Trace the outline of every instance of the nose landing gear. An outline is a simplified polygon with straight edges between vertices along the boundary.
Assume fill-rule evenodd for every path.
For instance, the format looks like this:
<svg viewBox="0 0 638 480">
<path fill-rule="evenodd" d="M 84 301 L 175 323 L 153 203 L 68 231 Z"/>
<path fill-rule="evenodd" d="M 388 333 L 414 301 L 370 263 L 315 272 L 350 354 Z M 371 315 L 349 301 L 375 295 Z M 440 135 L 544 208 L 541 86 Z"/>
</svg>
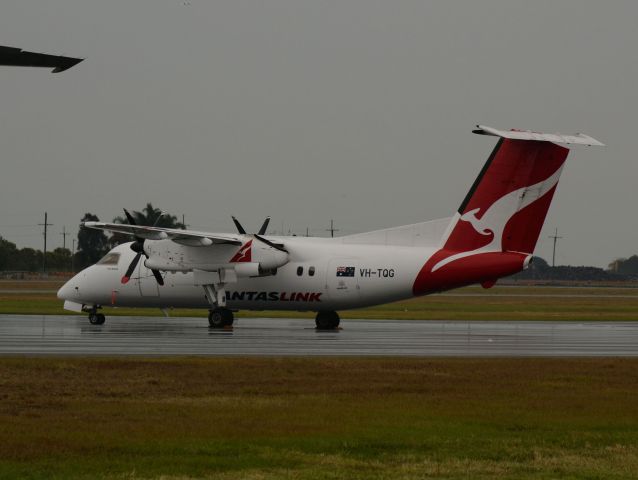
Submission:
<svg viewBox="0 0 638 480">
<path fill-rule="evenodd" d="M 97 313 L 93 314 L 93 313 L 88 316 L 90 324 L 95 325 L 101 325 L 105 323 L 105 315 L 100 313 Z"/>
<path fill-rule="evenodd" d="M 315 322 L 317 330 L 334 330 L 338 328 L 340 323 L 340 318 L 337 312 L 333 311 L 319 311 L 316 316 Z"/>
<path fill-rule="evenodd" d="M 94 304 L 94 306 L 89 309 L 85 309 L 85 311 L 88 311 L 89 315 L 88 317 L 90 324 L 95 325 L 101 325 L 105 323 L 105 315 L 100 313 L 98 313 L 98 308 L 102 308 Z"/>
</svg>

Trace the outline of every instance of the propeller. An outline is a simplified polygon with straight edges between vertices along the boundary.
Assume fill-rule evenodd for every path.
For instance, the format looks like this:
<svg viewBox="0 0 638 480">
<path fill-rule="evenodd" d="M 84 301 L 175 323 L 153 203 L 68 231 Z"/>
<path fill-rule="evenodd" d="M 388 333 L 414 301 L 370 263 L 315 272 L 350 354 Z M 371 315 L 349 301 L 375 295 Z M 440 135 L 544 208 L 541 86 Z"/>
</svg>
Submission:
<svg viewBox="0 0 638 480">
<path fill-rule="evenodd" d="M 145 238 L 134 236 L 135 240 L 130 247 L 136 254 L 126 271 L 125 275 L 121 279 L 121 283 L 124 284 L 128 283 L 142 255 L 148 258 L 148 257 L 143 248 Z M 164 282 L 163 278 L 158 270 L 152 269 L 153 275 L 160 286 L 164 286 Z M 130 225 L 137 225 L 137 223 L 132 215 L 125 209 L 123 209 L 128 221 Z M 165 213 L 161 211 L 156 219 L 153 226 L 156 226 L 159 220 Z"/>
<path fill-rule="evenodd" d="M 246 234 L 246 232 L 242 225 L 241 224 L 237 219 L 236 217 L 232 216 L 231 216 L 234 223 L 238 231 L 238 233 L 242 234 Z"/>
<path fill-rule="evenodd" d="M 266 230 L 270 220 L 270 217 L 268 217 L 267 216 L 258 232 L 259 235 L 262 235 L 266 233 Z M 262 240 L 263 242 L 263 239 Z"/>
<path fill-rule="evenodd" d="M 281 244 L 276 244 L 262 237 L 266 232 L 266 230 L 270 221 L 270 217 L 266 217 L 257 234 L 252 234 L 253 237 L 271 247 L 282 252 L 289 253 Z M 232 219 L 237 229 L 239 234 L 247 234 L 246 231 L 236 217 L 232 216 Z"/>
<path fill-rule="evenodd" d="M 277 250 L 281 251 L 285 253 L 290 253 L 280 244 L 276 244 L 262 237 L 258 234 L 253 234 L 254 237 L 269 246 Z"/>
</svg>

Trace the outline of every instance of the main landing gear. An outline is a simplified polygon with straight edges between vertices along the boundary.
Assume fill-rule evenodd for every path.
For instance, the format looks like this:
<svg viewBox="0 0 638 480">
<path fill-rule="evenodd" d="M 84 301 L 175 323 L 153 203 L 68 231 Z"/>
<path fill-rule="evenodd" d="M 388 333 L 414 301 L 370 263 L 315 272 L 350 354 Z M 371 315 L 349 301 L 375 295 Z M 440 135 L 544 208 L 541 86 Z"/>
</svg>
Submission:
<svg viewBox="0 0 638 480">
<path fill-rule="evenodd" d="M 209 311 L 208 320 L 209 318 L 209 326 L 212 328 L 216 328 L 220 329 L 228 326 L 232 326 L 234 321 L 234 317 L 233 313 L 230 309 L 222 307 L 218 307 Z"/>
<path fill-rule="evenodd" d="M 233 283 L 238 281 L 234 270 L 230 271 L 223 269 L 217 272 L 210 272 L 194 270 L 194 284 L 203 286 L 205 297 L 211 306 L 208 317 L 210 328 L 220 329 L 225 327 L 232 326 L 234 320 L 234 316 L 232 311 L 226 307 L 226 296 L 225 285 L 229 282 Z"/>
<path fill-rule="evenodd" d="M 315 322 L 317 330 L 334 330 L 338 328 L 340 323 L 340 319 L 338 314 L 334 311 L 319 311 L 316 316 Z"/>
</svg>

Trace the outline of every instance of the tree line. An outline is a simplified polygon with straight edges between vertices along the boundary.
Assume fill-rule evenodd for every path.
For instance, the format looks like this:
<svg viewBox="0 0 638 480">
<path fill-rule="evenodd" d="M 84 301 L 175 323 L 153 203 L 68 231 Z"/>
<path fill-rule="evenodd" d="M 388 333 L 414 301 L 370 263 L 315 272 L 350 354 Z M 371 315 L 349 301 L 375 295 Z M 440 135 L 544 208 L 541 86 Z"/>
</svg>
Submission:
<svg viewBox="0 0 638 480">
<path fill-rule="evenodd" d="M 107 236 L 103 231 L 83 228 L 77 234 L 77 251 L 73 254 L 68 248 L 57 248 L 52 251 L 47 251 L 46 260 L 47 271 L 77 271 L 94 264 L 115 246 L 132 240 L 129 236 L 117 233 Z M 541 257 L 535 257 L 529 269 L 512 277 L 516 279 L 575 280 L 626 280 L 638 278 L 638 254 L 630 257 L 616 260 L 610 264 L 608 270 L 592 267 L 573 267 L 569 266 L 551 267 Z M 16 271 L 37 272 L 43 270 L 43 254 L 41 250 L 30 248 L 18 249 L 16 245 L 0 236 L 0 271 Z M 137 225 L 154 225 L 165 228 L 186 228 L 175 215 L 168 214 L 148 203 L 142 210 L 130 212 Z M 100 221 L 97 215 L 86 212 L 80 221 Z M 113 223 L 128 224 L 128 219 L 124 216 L 118 216 L 113 219 Z"/>
<path fill-rule="evenodd" d="M 95 263 L 111 249 L 117 245 L 132 240 L 129 236 L 121 234 L 114 234 L 107 236 L 103 231 L 85 228 L 80 228 L 77 237 L 77 250 L 74 254 L 67 248 L 57 248 L 46 253 L 46 270 L 60 272 L 78 271 Z M 8 241 L 0 236 L 0 271 L 16 271 L 37 272 L 43 270 L 44 262 L 43 251 L 27 247 L 20 249 L 13 243 Z M 183 224 L 177 220 L 177 216 L 164 213 L 149 202 L 142 210 L 130 212 L 137 225 L 154 225 L 165 228 L 185 228 Z M 100 221 L 97 215 L 90 213 L 85 213 L 80 221 Z M 118 216 L 113 219 L 113 223 L 128 224 L 126 217 Z"/>
</svg>

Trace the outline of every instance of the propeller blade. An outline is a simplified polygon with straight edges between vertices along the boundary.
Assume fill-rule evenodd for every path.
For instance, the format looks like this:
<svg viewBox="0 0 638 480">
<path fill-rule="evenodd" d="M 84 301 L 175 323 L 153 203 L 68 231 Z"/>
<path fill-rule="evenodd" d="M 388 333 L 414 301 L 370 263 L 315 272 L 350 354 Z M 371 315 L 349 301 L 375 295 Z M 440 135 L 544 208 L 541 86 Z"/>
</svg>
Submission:
<svg viewBox="0 0 638 480">
<path fill-rule="evenodd" d="M 143 249 L 144 239 L 136 237 L 136 241 L 131 244 L 130 246 L 131 250 L 135 251 L 137 253 L 145 253 Z"/>
<path fill-rule="evenodd" d="M 132 243 L 130 247 L 133 251 L 137 252 L 135 256 L 121 280 L 122 285 L 128 283 L 138 263 L 141 256 L 143 255 L 148 258 L 148 256 L 143 248 L 144 242 L 143 238 L 135 236 L 136 241 Z M 152 272 L 157 282 L 160 286 L 164 285 L 163 277 L 159 271 L 153 269 Z M 124 208 L 124 212 L 130 225 L 137 225 L 137 224 L 133 216 Z M 160 211 L 160 212 L 155 220 L 154 225 L 155 227 L 165 212 Z"/>
<path fill-rule="evenodd" d="M 132 261 L 127 270 L 124 276 L 122 277 L 121 282 L 122 284 L 126 284 L 130 280 L 131 276 L 137 265 L 142 254 L 142 252 L 138 252 Z"/>
<path fill-rule="evenodd" d="M 137 224 L 133 216 L 124 208 L 124 212 L 128 220 L 130 225 L 137 225 Z"/>
<path fill-rule="evenodd" d="M 232 215 L 232 219 L 238 231 L 238 233 L 242 234 L 246 234 L 246 232 L 245 230 L 238 220 L 233 216 Z"/>
<path fill-rule="evenodd" d="M 153 269 L 151 270 L 157 282 L 160 286 L 162 286 L 164 285 L 164 281 L 162 276 L 160 272 L 157 270 Z"/>
<path fill-rule="evenodd" d="M 165 214 L 165 212 L 161 211 L 160 212 L 154 222 L 153 227 L 157 226 L 157 225 L 160 220 Z"/>
<path fill-rule="evenodd" d="M 135 225 L 136 227 L 137 223 L 134 218 L 127 209 L 123 208 L 123 210 L 128 221 L 130 225 Z M 140 237 L 133 235 L 137 242 L 141 242 L 143 244 L 144 239 Z M 140 251 L 135 248 L 134 248 L 132 244 L 131 248 L 135 251 Z M 139 248 L 141 249 L 141 245 Z"/>
<path fill-rule="evenodd" d="M 267 217 L 261 227 L 258 232 L 259 235 L 261 235 L 265 234 L 270 220 L 270 217 Z"/>
<path fill-rule="evenodd" d="M 275 249 L 286 253 L 289 253 L 282 245 L 276 244 L 264 238 L 257 234 L 252 235 L 262 242 Z"/>
</svg>

